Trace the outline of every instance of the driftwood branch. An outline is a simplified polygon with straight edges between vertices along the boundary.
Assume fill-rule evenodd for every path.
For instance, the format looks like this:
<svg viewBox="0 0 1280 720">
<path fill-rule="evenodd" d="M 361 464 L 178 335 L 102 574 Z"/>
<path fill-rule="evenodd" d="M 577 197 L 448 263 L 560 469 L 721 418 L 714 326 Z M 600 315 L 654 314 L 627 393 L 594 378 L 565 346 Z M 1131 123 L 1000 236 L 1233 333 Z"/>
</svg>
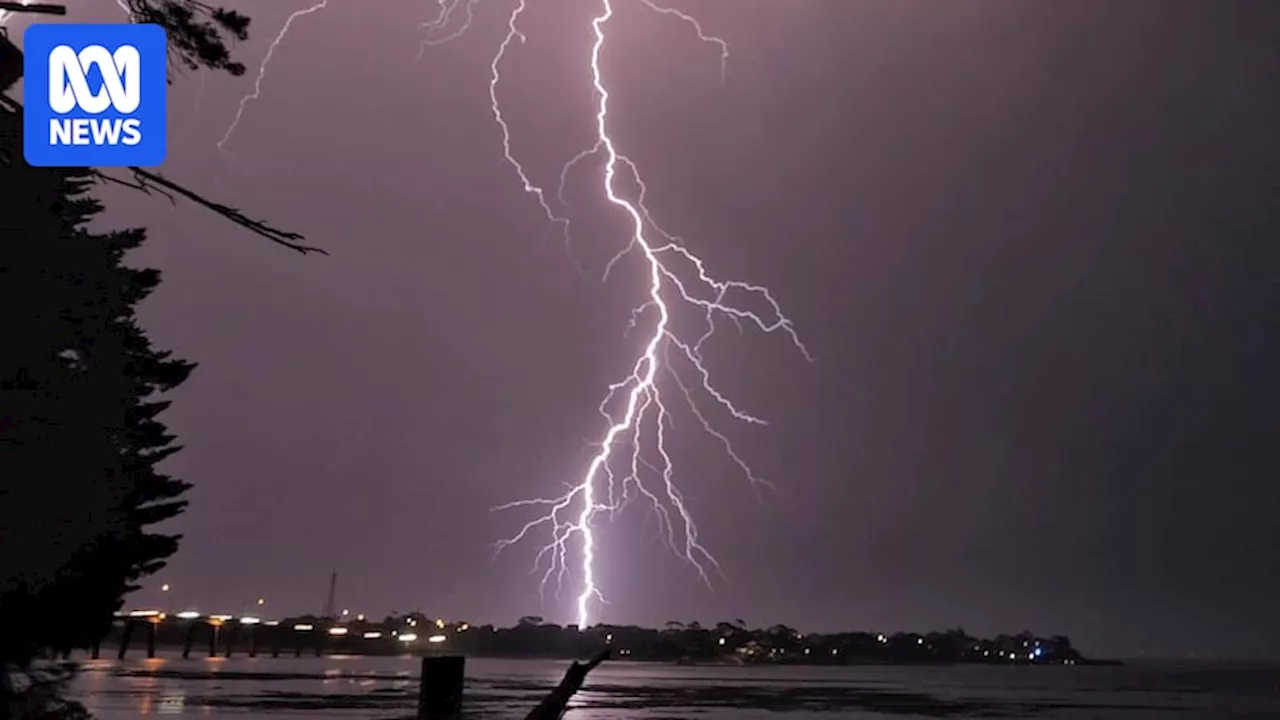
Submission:
<svg viewBox="0 0 1280 720">
<path fill-rule="evenodd" d="M 607 648 L 585 664 L 573 662 L 559 685 L 527 716 L 525 720 L 559 720 L 567 708 L 569 702 L 575 693 L 580 690 L 589 672 L 610 657 L 610 653 Z"/>
</svg>

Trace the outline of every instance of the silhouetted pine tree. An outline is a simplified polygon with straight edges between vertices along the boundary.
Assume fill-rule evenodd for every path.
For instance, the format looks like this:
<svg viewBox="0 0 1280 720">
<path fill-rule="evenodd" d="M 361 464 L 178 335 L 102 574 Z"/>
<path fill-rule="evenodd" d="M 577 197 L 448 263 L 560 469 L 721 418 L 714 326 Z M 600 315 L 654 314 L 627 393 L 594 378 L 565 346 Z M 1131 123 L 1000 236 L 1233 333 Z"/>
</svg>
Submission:
<svg viewBox="0 0 1280 720">
<path fill-rule="evenodd" d="M 141 576 L 155 572 L 176 549 L 178 537 L 149 532 L 148 527 L 181 513 L 186 484 L 157 472 L 155 465 L 178 449 L 157 416 L 168 404 L 154 398 L 184 381 L 193 366 L 154 350 L 135 320 L 134 308 L 160 282 L 157 271 L 126 268 L 122 256 L 144 240 L 144 230 L 95 235 L 85 226 L 102 208 L 85 193 L 92 182 L 107 181 L 198 203 L 256 234 L 303 253 L 316 249 L 297 244 L 300 234 L 277 230 L 140 167 L 124 178 L 95 170 L 31 168 L 22 160 L 21 106 L 4 94 L 21 75 L 21 54 L 0 29 L 0 718 L 84 716 L 83 709 L 58 699 L 58 685 L 69 673 L 32 664 L 42 650 L 58 651 L 91 644 L 104 635 L 125 594 Z M 247 38 L 248 18 L 196 0 L 125 0 L 134 21 L 166 26 L 173 62 L 190 70 L 209 69 L 242 76 L 245 66 L 230 59 L 229 43 Z M 24 673 L 35 685 L 15 695 L 10 672 Z"/>
<path fill-rule="evenodd" d="M 225 71 L 234 76 L 244 75 L 245 69 L 243 64 L 232 60 L 227 44 L 229 37 L 243 42 L 248 36 L 249 18 L 236 12 L 193 0 L 125 0 L 134 23 L 155 23 L 165 27 L 175 56 L 180 63 L 190 70 L 205 68 Z"/>
<path fill-rule="evenodd" d="M 28 667 L 40 651 L 89 646 L 105 634 L 123 596 L 140 577 L 156 571 L 176 549 L 178 537 L 148 532 L 148 527 L 181 513 L 186 484 L 157 472 L 156 464 L 177 450 L 157 415 L 168 405 L 154 397 L 184 382 L 193 366 L 155 350 L 137 324 L 134 309 L 159 283 L 159 273 L 124 266 L 124 254 L 146 238 L 143 230 L 96 234 L 86 225 L 103 208 L 84 193 L 93 180 L 88 169 L 31 168 L 20 160 L 20 116 L 0 111 L 0 175 L 5 203 L 0 215 L 0 544 L 0 656 L 7 668 Z"/>
</svg>

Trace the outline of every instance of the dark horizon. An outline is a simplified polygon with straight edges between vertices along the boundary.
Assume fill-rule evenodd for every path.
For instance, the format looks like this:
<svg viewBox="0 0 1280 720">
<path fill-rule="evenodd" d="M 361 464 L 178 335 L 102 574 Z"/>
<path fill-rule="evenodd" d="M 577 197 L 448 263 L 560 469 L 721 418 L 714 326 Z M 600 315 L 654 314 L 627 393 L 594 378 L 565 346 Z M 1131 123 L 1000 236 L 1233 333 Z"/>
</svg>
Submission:
<svg viewBox="0 0 1280 720">
<path fill-rule="evenodd" d="M 1174 655 L 1113 655 L 1100 653 L 1077 639 L 1052 627 L 997 628 L 989 632 L 975 634 L 963 623 L 950 627 L 843 627 L 816 629 L 794 624 L 782 619 L 766 624 L 746 626 L 748 630 L 761 631 L 778 624 L 790 626 L 805 635 L 833 636 L 864 633 L 869 634 L 924 636 L 961 629 L 982 640 L 989 640 L 1001 636 L 1015 636 L 1026 631 L 1038 637 L 1063 635 L 1071 638 L 1073 646 L 1091 660 L 1146 661 L 1178 661 L 1197 660 L 1219 662 L 1255 662 L 1274 663 L 1280 660 L 1273 656 L 1217 655 L 1211 653 Z M 361 623 L 371 625 L 382 625 L 387 618 L 400 618 L 420 612 L 433 619 L 429 609 L 405 609 L 401 606 L 394 612 L 368 613 L 354 606 L 343 608 L 349 614 L 323 615 L 321 611 L 293 610 L 281 613 L 273 609 L 255 610 L 251 605 L 243 611 L 227 612 L 234 608 L 220 607 L 207 608 L 197 602 L 166 610 L 164 604 L 133 604 L 129 601 L 149 594 L 143 591 L 126 596 L 126 603 L 117 616 L 126 617 L 129 612 L 161 612 L 175 618 L 179 612 L 196 610 L 204 617 L 226 614 L 235 617 L 247 616 L 264 620 L 278 621 L 306 619 L 321 619 L 343 624 Z M 500 629 L 510 629 L 518 626 L 523 618 L 501 619 L 461 616 L 441 619 L 452 625 L 464 623 L 474 628 L 490 626 Z M 634 627 L 643 630 L 662 631 L 667 623 L 651 625 L 636 623 L 600 621 L 591 625 L 588 630 L 611 627 Z M 685 625 L 695 621 L 705 629 L 714 628 L 719 621 L 690 618 L 678 621 Z M 568 629 L 573 627 L 572 623 L 559 623 L 552 619 L 545 619 L 546 624 Z"/>
<path fill-rule="evenodd" d="M 710 584 L 664 549 L 642 504 L 595 524 L 602 604 L 591 621 L 657 627 L 669 620 L 792 625 L 806 632 L 903 629 L 1062 633 L 1093 656 L 1280 658 L 1280 464 L 1273 449 L 1280 360 L 1280 84 L 1280 5 L 1264 0 L 1078 0 L 848 1 L 670 0 L 731 48 L 723 86 L 718 53 L 677 19 L 622 2 L 603 58 L 618 149 L 640 165 L 655 220 L 704 257 L 713 275 L 768 286 L 817 360 L 810 364 L 784 338 L 725 326 L 706 354 L 717 388 L 768 426 L 741 424 L 717 408 L 713 421 L 755 471 L 778 487 L 758 493 L 685 407 L 671 421 L 676 478 L 725 577 Z M 228 2 L 252 17 L 251 40 L 234 48 L 247 76 L 178 74 L 170 90 L 170 152 L 162 172 L 250 215 L 301 232 L 332 255 L 301 258 L 191 206 L 103 186 L 104 228 L 147 227 L 149 240 L 133 259 L 164 274 L 141 314 L 154 344 L 198 365 L 163 417 L 184 447 L 163 469 L 193 484 L 188 511 L 161 529 L 185 536 L 177 555 L 125 604 L 233 613 L 262 596 L 268 607 L 320 611 L 335 567 L 339 603 L 373 617 L 413 610 L 491 622 L 533 615 L 572 625 L 581 576 L 571 571 L 559 600 L 530 572 L 538 544 L 493 550 L 533 515 L 491 507 L 558 492 L 583 473 L 603 424 L 595 409 L 607 387 L 629 371 L 638 341 L 622 337 L 644 277 L 634 257 L 601 283 L 605 263 L 627 243 L 626 217 L 601 197 L 598 167 L 578 169 L 565 189 L 574 224 L 567 248 L 506 164 L 487 98 L 489 62 L 504 33 L 509 2 L 478 2 L 468 35 L 415 56 L 435 3 L 335 4 L 295 22 L 228 143 L 217 147 L 286 16 L 309 2 L 257 4 Z M 592 142 L 593 97 L 583 63 L 599 1 L 530 4 L 498 89 L 515 151 L 536 183 L 555 189 L 562 164 Z M 70 3 L 70 22 L 118 22 L 115 3 Z M 15 43 L 28 19 L 9 22 Z"/>
<path fill-rule="evenodd" d="M 232 608 L 204 608 L 198 602 L 167 610 L 161 605 L 131 605 L 127 599 L 139 597 L 139 592 L 127 597 L 125 606 L 117 614 L 117 619 L 128 618 L 130 613 L 162 613 L 170 619 L 184 621 L 192 618 L 178 618 L 180 612 L 198 609 L 201 619 L 225 614 L 233 618 L 246 617 L 275 622 L 311 620 L 324 620 L 340 625 L 385 626 L 388 618 L 402 618 L 420 613 L 434 619 L 429 612 L 410 610 L 373 614 L 347 608 L 332 617 L 311 611 L 256 611 L 251 608 L 241 612 L 222 613 Z M 745 629 L 750 632 L 763 632 L 775 625 L 790 626 L 805 636 L 877 635 L 921 637 L 963 630 L 979 641 L 990 641 L 1000 637 L 1014 637 L 1026 632 L 1041 639 L 1057 635 L 1070 636 L 1051 627 L 1002 628 L 988 633 L 973 633 L 963 624 L 954 627 L 914 628 L 852 627 L 813 629 L 788 623 L 784 620 L 766 625 L 747 625 Z M 1070 637 L 1075 649 L 1092 661 L 1184 661 L 1193 660 L 1219 662 L 1276 663 L 1277 658 L 1265 656 L 1196 655 L 1192 656 L 1128 655 L 1104 655 Z M 476 630 L 491 627 L 500 630 L 511 630 L 521 625 L 522 618 L 507 620 L 461 616 L 450 618 L 438 618 L 451 626 L 465 624 Z M 663 632 L 667 624 L 653 625 L 601 621 L 588 627 L 586 633 L 602 629 L 630 627 L 644 631 Z M 693 618 L 679 623 L 686 627 L 696 622 L 703 630 L 712 631 L 720 621 L 706 621 Z M 574 626 L 545 619 L 543 624 L 568 631 Z"/>
</svg>

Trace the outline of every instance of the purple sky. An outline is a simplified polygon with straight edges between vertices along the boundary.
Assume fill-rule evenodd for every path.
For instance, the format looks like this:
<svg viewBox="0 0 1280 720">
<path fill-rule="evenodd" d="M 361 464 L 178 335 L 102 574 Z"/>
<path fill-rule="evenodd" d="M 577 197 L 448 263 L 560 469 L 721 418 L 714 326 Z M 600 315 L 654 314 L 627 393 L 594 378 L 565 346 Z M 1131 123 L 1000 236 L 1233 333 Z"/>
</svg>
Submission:
<svg viewBox="0 0 1280 720">
<path fill-rule="evenodd" d="M 644 173 L 655 218 L 705 258 L 715 275 L 769 285 L 818 359 L 811 365 L 782 337 L 727 329 L 706 352 L 719 388 L 772 425 L 759 429 L 713 414 L 746 460 L 781 491 L 759 497 L 686 411 L 670 431 L 678 477 L 706 544 L 729 576 L 711 591 L 660 545 L 641 505 L 597 526 L 602 621 L 660 624 L 670 619 L 790 624 L 806 630 L 943 628 L 1070 633 L 1085 650 L 1124 654 L 1275 655 L 1280 601 L 1275 453 L 1278 170 L 1277 49 L 1267 1 L 1229 3 L 988 0 L 699 0 L 680 3 L 732 47 L 726 85 L 720 86 L 718 54 L 678 21 L 621 0 L 604 57 L 614 138 Z M 413 59 L 434 2 L 340 1 L 295 23 L 223 156 L 215 148 L 283 18 L 307 0 L 249 4 L 254 39 L 237 50 L 250 76 L 180 79 L 171 91 L 171 150 L 165 173 L 326 247 L 333 256 L 299 258 L 192 207 L 106 190 L 111 225 L 146 225 L 153 239 L 136 260 L 163 269 L 166 282 L 143 312 L 156 343 L 200 364 L 166 417 L 187 448 L 167 468 L 193 483 L 180 554 L 130 603 L 159 604 L 159 583 L 173 584 L 172 604 L 234 613 L 258 595 L 277 613 L 319 612 L 334 569 L 340 606 L 373 615 L 407 609 L 504 625 L 527 613 L 572 623 L 576 578 L 540 605 L 531 544 L 492 557 L 492 545 L 533 515 L 489 512 L 499 502 L 555 493 L 580 476 L 604 427 L 595 409 L 606 386 L 624 377 L 640 342 L 621 334 L 642 291 L 643 267 L 633 259 L 602 285 L 603 264 L 627 242 L 626 218 L 603 201 L 598 165 L 579 169 L 567 188 L 575 222 L 569 252 L 506 164 L 487 100 L 488 69 L 511 3 L 485 0 L 467 36 Z M 532 2 L 499 86 L 515 150 L 535 182 L 554 187 L 561 165 L 594 140 L 587 59 L 597 1 Z M 72 8 L 74 20 L 115 20 L 110 2 Z"/>
</svg>

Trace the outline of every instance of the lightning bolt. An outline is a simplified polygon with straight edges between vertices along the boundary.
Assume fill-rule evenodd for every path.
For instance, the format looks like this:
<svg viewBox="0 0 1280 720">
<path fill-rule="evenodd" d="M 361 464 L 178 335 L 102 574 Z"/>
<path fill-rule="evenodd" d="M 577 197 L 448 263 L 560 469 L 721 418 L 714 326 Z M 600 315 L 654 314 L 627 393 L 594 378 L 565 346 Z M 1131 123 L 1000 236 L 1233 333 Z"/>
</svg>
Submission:
<svg viewBox="0 0 1280 720">
<path fill-rule="evenodd" d="M 695 31 L 700 41 L 718 46 L 720 50 L 720 66 L 721 82 L 723 83 L 727 76 L 727 70 L 729 58 L 729 50 L 727 42 L 720 38 L 706 34 L 698 20 L 692 16 L 676 9 L 657 5 L 653 0 L 639 0 L 645 5 L 657 13 L 674 16 L 692 27 Z"/>
<path fill-rule="evenodd" d="M 544 189 L 532 183 L 521 163 L 513 155 L 511 149 L 511 129 L 505 120 L 497 94 L 497 88 L 501 80 L 500 67 L 513 40 L 518 40 L 523 44 L 527 37 L 516 27 L 519 18 L 526 8 L 526 0 L 520 0 L 508 18 L 508 30 L 491 62 L 491 73 L 489 85 L 489 95 L 492 113 L 495 121 L 501 129 L 504 159 L 512 166 L 522 183 L 524 191 L 535 196 L 550 223 L 564 225 L 568 221 L 555 213 L 547 200 Z"/>
<path fill-rule="evenodd" d="M 570 540 L 581 539 L 581 554 L 578 566 L 583 586 L 575 601 L 577 626 L 586 629 L 591 618 L 593 601 L 606 602 L 595 580 L 596 540 L 592 525 L 600 513 L 614 514 L 640 496 L 651 504 L 663 541 L 710 586 L 709 568 L 721 572 L 717 559 L 700 543 L 697 525 L 674 478 L 674 464 L 665 439 L 673 420 L 659 382 L 659 372 L 670 379 L 705 432 L 720 442 L 754 488 L 767 486 L 714 426 L 696 401 L 699 392 L 738 421 L 761 426 L 765 421 L 742 410 L 714 387 L 702 356 L 702 345 L 714 334 L 716 317 L 728 318 L 740 328 L 749 323 L 767 333 L 784 333 L 808 361 L 814 359 L 767 288 L 739 281 L 720 281 L 709 274 L 702 259 L 686 248 L 681 240 L 656 225 L 644 201 L 647 189 L 635 164 L 618 150 L 609 132 L 609 91 L 601 69 L 601 54 L 607 39 L 606 28 L 615 15 L 613 0 L 601 0 L 601 13 L 590 21 L 594 37 L 589 60 L 590 79 L 597 99 L 594 144 L 568 161 L 561 169 L 557 197 L 564 207 L 563 191 L 572 167 L 588 159 L 604 155 L 603 192 L 608 201 L 629 216 L 632 233 L 624 248 L 605 267 L 605 277 L 624 256 L 640 256 L 648 278 L 647 297 L 633 310 L 628 332 L 637 328 L 646 316 L 654 320 L 642 350 L 632 364 L 629 375 L 609 387 L 598 409 L 607 426 L 582 477 L 558 497 L 521 500 L 498 506 L 495 510 L 540 507 L 544 513 L 523 525 L 517 533 L 496 543 L 497 552 L 528 539 L 535 531 L 547 530 L 550 538 L 534 557 L 534 573 L 546 565 L 539 588 L 554 579 L 559 592 L 567 572 Z M 525 192 L 534 196 L 549 221 L 567 226 L 569 218 L 555 211 L 544 188 L 534 183 L 511 149 L 511 132 L 498 97 L 502 64 L 514 41 L 526 42 L 518 24 L 527 0 L 518 0 L 507 21 L 508 30 L 491 61 L 490 92 L 491 112 L 501 132 L 503 156 L 515 172 Z M 423 24 L 431 33 L 419 50 L 460 37 L 470 25 L 473 0 L 436 0 L 441 10 L 435 20 Z M 690 25 L 701 41 L 719 47 L 722 82 L 727 71 L 728 45 L 723 39 L 707 34 L 693 16 L 648 0 L 639 1 L 650 9 Z M 707 328 L 693 343 L 682 339 L 672 330 L 673 308 L 678 305 L 701 311 Z M 770 311 L 762 315 L 730 302 L 730 296 L 761 299 Z M 639 190 L 633 200 L 619 189 L 619 177 L 629 178 Z M 619 479 L 614 467 L 629 445 L 628 475 Z M 451 17 L 460 7 L 465 9 L 466 21 L 445 35 Z M 673 356 L 697 381 L 687 382 L 672 362 Z M 641 477 L 647 473 L 661 483 L 656 491 Z M 656 464 L 644 455 L 648 446 L 655 448 Z"/>
<path fill-rule="evenodd" d="M 494 545 L 497 552 L 524 541 L 540 530 L 550 537 L 533 558 L 534 573 L 545 565 L 539 590 L 555 579 L 558 594 L 569 568 L 570 542 L 579 538 L 582 550 L 577 564 L 582 584 L 574 606 L 578 628 L 588 627 L 595 601 L 605 603 L 595 572 L 597 541 L 593 526 L 600 514 L 614 515 L 639 497 L 647 501 L 657 522 L 660 539 L 710 587 L 709 569 L 724 575 L 715 556 L 700 543 L 698 526 L 675 479 L 675 464 L 666 444 L 674 419 L 665 393 L 677 392 L 702 430 L 719 443 L 754 489 L 771 486 L 739 454 L 698 402 L 709 400 L 734 419 L 752 425 L 766 425 L 766 421 L 740 409 L 714 386 L 701 349 L 717 330 L 716 319 L 727 319 L 743 331 L 749 324 L 766 333 L 783 333 L 809 362 L 814 359 L 774 297 L 764 286 L 712 277 L 703 260 L 655 222 L 645 202 L 647 188 L 636 165 L 618 149 L 609 131 L 609 91 L 600 63 L 609 25 L 615 18 L 614 0 L 600 0 L 601 12 L 590 21 L 594 38 L 587 64 L 596 102 L 594 142 L 562 166 L 555 198 L 564 210 L 557 212 L 545 188 L 535 183 L 511 149 L 512 133 L 498 96 L 502 65 L 514 43 L 527 41 L 518 24 L 528 0 L 518 0 L 507 18 L 507 30 L 490 63 L 489 97 L 492 116 L 500 130 L 503 159 L 513 170 L 526 193 L 534 196 L 549 223 L 563 227 L 567 240 L 569 221 L 563 192 L 571 171 L 586 160 L 603 156 L 602 191 L 609 202 L 629 217 L 631 229 L 627 244 L 605 265 L 604 280 L 625 257 L 639 257 L 649 282 L 646 297 L 633 309 L 625 335 L 651 321 L 646 340 L 625 378 L 609 386 L 597 410 L 607 425 L 584 474 L 558 497 L 518 500 L 493 509 L 543 508 L 543 513 Z M 472 25 L 476 0 L 436 0 L 437 17 L 420 25 L 427 35 L 418 51 L 462 37 Z M 242 97 L 233 119 L 216 146 L 224 153 L 250 102 L 259 98 L 270 61 L 297 19 L 326 8 L 329 0 L 322 0 L 290 14 L 261 61 L 252 92 Z M 718 47 L 722 83 L 726 76 L 730 50 L 725 40 L 707 33 L 695 17 L 651 0 L 638 0 L 650 10 L 689 25 L 701 42 Z M 680 337 L 672 327 L 673 309 L 686 308 L 702 313 L 706 329 L 693 341 Z M 732 301 L 752 298 L 769 312 L 761 314 Z M 619 188 L 621 179 L 629 179 L 637 189 L 633 198 Z M 614 469 L 625 462 L 626 474 Z M 9 17 L 0 13 L 0 25 Z"/>
<path fill-rule="evenodd" d="M 216 145 L 220 152 L 226 153 L 225 146 L 237 128 L 243 117 L 248 104 L 260 97 L 263 83 L 267 70 L 276 50 L 281 44 L 288 33 L 293 23 L 300 18 L 318 12 L 328 6 L 328 0 L 320 0 L 311 6 L 295 11 L 289 15 L 278 33 L 269 46 L 259 66 L 252 91 L 241 98 L 233 118 L 223 135 Z"/>
<path fill-rule="evenodd" d="M 476 0 L 436 0 L 439 10 L 435 19 L 421 24 L 420 28 L 427 30 L 429 36 L 420 43 L 418 59 L 422 58 L 428 47 L 449 42 L 463 35 L 470 27 L 474 18 L 473 7 Z M 431 37 L 438 31 L 446 31 L 453 15 L 460 7 L 465 9 L 465 19 L 457 28 L 445 35 L 438 37 Z"/>
</svg>

